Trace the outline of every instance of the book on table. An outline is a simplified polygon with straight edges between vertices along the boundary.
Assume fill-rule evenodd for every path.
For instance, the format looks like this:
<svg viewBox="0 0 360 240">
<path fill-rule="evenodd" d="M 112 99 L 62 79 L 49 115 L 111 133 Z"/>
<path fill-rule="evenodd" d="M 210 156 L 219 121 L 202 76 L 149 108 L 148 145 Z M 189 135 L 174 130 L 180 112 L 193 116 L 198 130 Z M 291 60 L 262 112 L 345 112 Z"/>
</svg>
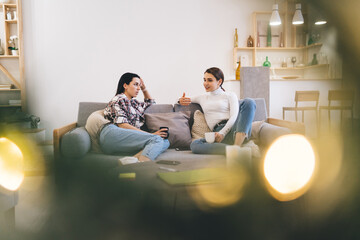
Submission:
<svg viewBox="0 0 360 240">
<path fill-rule="evenodd" d="M 191 170 L 186 171 L 172 172 L 159 172 L 157 173 L 158 177 L 170 185 L 189 185 L 204 184 L 215 183 L 220 181 L 225 177 L 226 177 L 224 174 L 224 170 L 223 170 L 219 168 L 205 168 L 201 169 Z"/>
</svg>

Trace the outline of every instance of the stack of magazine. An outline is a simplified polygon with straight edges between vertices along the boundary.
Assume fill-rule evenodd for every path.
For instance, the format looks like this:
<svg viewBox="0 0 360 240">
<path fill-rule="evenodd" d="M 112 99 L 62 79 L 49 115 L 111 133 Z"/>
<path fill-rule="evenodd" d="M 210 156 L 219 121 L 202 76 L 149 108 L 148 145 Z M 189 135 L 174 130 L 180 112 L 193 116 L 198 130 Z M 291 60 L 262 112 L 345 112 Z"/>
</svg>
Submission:
<svg viewBox="0 0 360 240">
<path fill-rule="evenodd" d="M 0 90 L 3 90 L 12 89 L 12 84 L 0 84 Z"/>
</svg>

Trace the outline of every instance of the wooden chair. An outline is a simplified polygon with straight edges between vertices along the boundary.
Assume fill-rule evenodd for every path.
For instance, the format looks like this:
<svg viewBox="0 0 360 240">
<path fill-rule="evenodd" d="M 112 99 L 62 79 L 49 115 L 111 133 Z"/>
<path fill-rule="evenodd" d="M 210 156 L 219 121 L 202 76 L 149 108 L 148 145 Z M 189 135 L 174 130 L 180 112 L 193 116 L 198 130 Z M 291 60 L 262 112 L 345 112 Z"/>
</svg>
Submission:
<svg viewBox="0 0 360 240">
<path fill-rule="evenodd" d="M 342 126 L 343 112 L 343 111 L 347 110 L 351 112 L 352 130 L 353 128 L 353 112 L 354 96 L 354 92 L 350 90 L 329 90 L 328 95 L 328 105 L 326 106 L 320 106 L 319 109 L 319 123 L 321 120 L 321 110 L 326 110 L 328 111 L 329 131 L 331 128 L 331 110 L 340 110 L 341 112 L 340 126 Z M 334 104 L 334 101 L 338 103 L 337 105 L 332 105 L 333 102 Z"/>
<path fill-rule="evenodd" d="M 316 115 L 316 123 L 317 121 L 317 114 L 320 91 L 296 91 L 295 96 L 295 107 L 283 107 L 283 120 L 285 120 L 285 111 L 295 111 L 295 117 L 296 121 L 298 121 L 297 114 L 298 110 L 302 112 L 302 121 L 304 124 L 304 111 L 309 110 L 315 111 Z M 298 106 L 299 102 L 315 102 L 315 106 Z"/>
</svg>

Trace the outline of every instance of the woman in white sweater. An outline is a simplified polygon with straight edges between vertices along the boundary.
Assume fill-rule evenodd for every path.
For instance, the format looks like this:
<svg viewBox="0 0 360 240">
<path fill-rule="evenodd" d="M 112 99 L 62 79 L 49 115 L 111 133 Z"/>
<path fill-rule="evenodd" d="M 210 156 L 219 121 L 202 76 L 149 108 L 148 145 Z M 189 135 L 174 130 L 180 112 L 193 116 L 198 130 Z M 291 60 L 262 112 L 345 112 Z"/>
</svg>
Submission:
<svg viewBox="0 0 360 240">
<path fill-rule="evenodd" d="M 204 138 L 196 140 L 190 145 L 192 152 L 200 154 L 225 154 L 226 145 L 232 144 L 240 146 L 250 138 L 251 132 L 251 126 L 255 113 L 256 105 L 254 100 L 246 98 L 240 105 L 236 95 L 231 92 L 226 92 L 222 87 L 224 80 L 224 74 L 219 68 L 213 67 L 206 70 L 204 74 L 204 82 L 203 84 L 206 92 L 205 94 L 193 97 L 186 97 L 185 92 L 179 100 L 179 104 L 187 106 L 191 103 L 198 103 L 202 107 L 207 124 L 211 130 L 215 132 L 215 143 L 207 143 Z"/>
</svg>

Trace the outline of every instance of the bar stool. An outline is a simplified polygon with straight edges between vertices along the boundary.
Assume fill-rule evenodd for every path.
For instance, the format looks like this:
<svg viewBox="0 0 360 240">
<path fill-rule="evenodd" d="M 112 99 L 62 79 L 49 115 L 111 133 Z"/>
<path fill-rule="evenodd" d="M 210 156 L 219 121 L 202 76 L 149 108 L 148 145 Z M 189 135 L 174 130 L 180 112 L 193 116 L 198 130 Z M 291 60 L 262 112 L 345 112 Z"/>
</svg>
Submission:
<svg viewBox="0 0 360 240">
<path fill-rule="evenodd" d="M 295 107 L 283 107 L 283 120 L 285 120 L 285 111 L 295 111 L 295 118 L 297 122 L 297 111 L 301 111 L 302 113 L 302 122 L 304 122 L 304 111 L 309 110 L 315 111 L 316 115 L 316 123 L 317 121 L 317 114 L 320 91 L 296 91 L 295 94 Z M 315 106 L 309 106 L 299 107 L 298 104 L 300 102 L 315 102 Z"/>
<path fill-rule="evenodd" d="M 330 116 L 331 110 L 340 110 L 341 112 L 340 126 L 342 126 L 343 112 L 343 111 L 347 110 L 351 112 L 351 118 L 352 130 L 353 128 L 353 112 L 354 96 L 354 92 L 350 90 L 329 90 L 328 95 L 328 105 L 326 106 L 320 106 L 319 109 L 319 123 L 321 120 L 321 110 L 326 110 L 328 111 L 329 131 L 331 128 L 331 118 Z M 338 102 L 338 105 L 331 105 L 334 101 Z"/>
</svg>

